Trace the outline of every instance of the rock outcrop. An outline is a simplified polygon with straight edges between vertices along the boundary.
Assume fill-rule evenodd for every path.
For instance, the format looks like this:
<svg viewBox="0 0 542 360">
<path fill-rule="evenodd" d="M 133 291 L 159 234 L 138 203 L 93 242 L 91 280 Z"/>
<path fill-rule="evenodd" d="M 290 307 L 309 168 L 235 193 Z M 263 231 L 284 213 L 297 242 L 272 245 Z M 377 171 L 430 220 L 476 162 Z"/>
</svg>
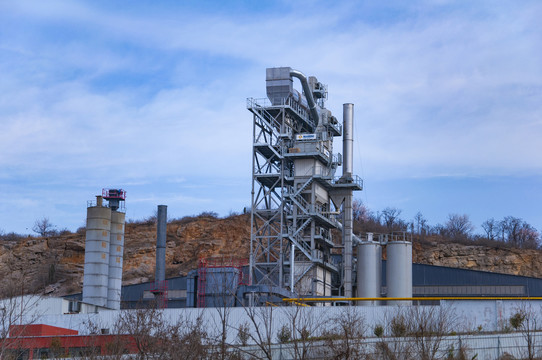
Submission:
<svg viewBox="0 0 542 360">
<path fill-rule="evenodd" d="M 31 237 L 16 241 L 8 241 L 0 242 L 0 290 L 6 293 L 19 294 L 23 292 L 39 292 L 54 295 L 62 295 L 81 292 L 84 263 L 84 246 L 85 232 L 81 231 L 48 238 Z M 237 215 L 222 219 L 206 216 L 185 218 L 167 223 L 166 272 L 167 277 L 182 275 L 197 267 L 199 258 L 216 256 L 248 259 L 250 238 L 250 215 Z M 413 261 L 419 263 L 535 277 L 542 277 L 542 261 L 541 252 L 537 250 L 523 250 L 427 241 L 422 244 L 414 241 Z M 154 280 L 156 229 L 155 225 L 152 221 L 143 223 L 126 223 L 123 274 L 123 284 L 132 284 Z"/>
</svg>

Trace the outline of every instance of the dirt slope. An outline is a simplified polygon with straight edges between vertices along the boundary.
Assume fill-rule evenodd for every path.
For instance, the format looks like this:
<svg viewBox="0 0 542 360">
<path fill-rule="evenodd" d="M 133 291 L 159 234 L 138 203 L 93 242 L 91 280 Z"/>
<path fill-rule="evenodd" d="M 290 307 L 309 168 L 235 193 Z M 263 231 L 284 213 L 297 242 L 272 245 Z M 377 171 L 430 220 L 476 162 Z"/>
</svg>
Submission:
<svg viewBox="0 0 542 360">
<path fill-rule="evenodd" d="M 38 292 L 58 295 L 81 292 L 84 261 L 84 240 L 85 236 L 84 231 L 79 233 L 71 233 L 48 238 L 30 237 L 20 241 L 0 242 L 0 291 L 18 294 L 22 292 Z M 221 256 L 227 257 L 248 258 L 250 237 L 250 219 L 248 215 L 238 215 L 222 219 L 206 216 L 186 218 L 168 223 L 167 232 L 166 267 L 168 277 L 184 275 L 189 271 L 196 268 L 198 259 L 202 257 Z M 434 242 L 426 242 L 414 244 L 413 261 L 420 263 L 537 277 L 542 277 L 542 259 L 541 252 L 537 250 L 502 249 L 487 247 Z M 123 284 L 132 284 L 154 279 L 156 230 L 155 223 L 150 222 L 126 224 L 124 261 L 123 270 Z"/>
</svg>

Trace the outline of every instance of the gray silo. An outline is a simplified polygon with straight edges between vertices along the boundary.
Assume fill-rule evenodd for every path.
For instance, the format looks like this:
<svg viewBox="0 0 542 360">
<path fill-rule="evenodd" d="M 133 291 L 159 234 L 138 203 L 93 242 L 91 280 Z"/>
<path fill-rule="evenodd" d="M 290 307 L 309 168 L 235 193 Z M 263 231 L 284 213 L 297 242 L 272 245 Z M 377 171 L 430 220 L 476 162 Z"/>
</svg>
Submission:
<svg viewBox="0 0 542 360">
<path fill-rule="evenodd" d="M 357 297 L 370 298 L 381 297 L 382 267 L 382 248 L 379 242 L 365 241 L 357 245 Z M 359 305 L 377 304 L 374 301 L 372 302 L 358 302 Z M 372 241 L 372 233 L 370 237 Z"/>
<path fill-rule="evenodd" d="M 107 306 L 108 288 L 109 264 L 111 216 L 111 208 L 103 206 L 103 196 L 97 196 L 96 204 L 90 204 L 87 209 L 87 218 L 85 248 L 85 258 L 83 288 L 83 302 L 105 307 Z"/>
<path fill-rule="evenodd" d="M 109 266 L 107 307 L 114 309 L 120 309 L 121 290 L 122 282 L 122 271 L 123 261 L 124 241 L 125 215 L 123 212 L 113 211 L 111 213 L 110 243 Z"/>
<path fill-rule="evenodd" d="M 412 243 L 408 241 L 390 241 L 387 245 L 387 260 L 386 264 L 387 268 L 386 272 L 387 294 L 387 298 L 403 298 L 412 297 Z M 410 301 L 391 301 L 387 304 L 410 304 Z"/>
</svg>

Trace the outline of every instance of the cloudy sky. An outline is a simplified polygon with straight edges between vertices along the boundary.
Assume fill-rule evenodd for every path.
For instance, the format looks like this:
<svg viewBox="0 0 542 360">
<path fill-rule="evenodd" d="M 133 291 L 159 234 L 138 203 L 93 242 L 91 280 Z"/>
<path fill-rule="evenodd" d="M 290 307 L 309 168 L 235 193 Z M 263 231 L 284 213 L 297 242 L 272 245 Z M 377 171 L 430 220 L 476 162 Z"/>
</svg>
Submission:
<svg viewBox="0 0 542 360">
<path fill-rule="evenodd" d="M 399 208 L 407 221 L 420 210 L 431 224 L 444 223 L 449 213 L 468 214 L 477 227 L 488 217 L 518 216 L 542 230 L 542 4 L 538 1 L 346 1 L 342 2 L 302 1 L 0 1 L 0 231 L 29 234 L 35 220 L 47 216 L 58 229 L 84 226 L 87 202 L 107 186 L 127 189 L 127 218 L 139 219 L 151 216 L 158 204 L 166 204 L 171 218 L 211 211 L 224 215 L 250 205 L 252 116 L 246 109 L 246 97 L 265 97 L 265 67 L 291 66 L 329 85 L 328 107 L 340 119 L 343 102 L 355 102 L 355 170 L 365 181 L 365 190 L 356 196 L 376 212 L 387 206 Z"/>
</svg>

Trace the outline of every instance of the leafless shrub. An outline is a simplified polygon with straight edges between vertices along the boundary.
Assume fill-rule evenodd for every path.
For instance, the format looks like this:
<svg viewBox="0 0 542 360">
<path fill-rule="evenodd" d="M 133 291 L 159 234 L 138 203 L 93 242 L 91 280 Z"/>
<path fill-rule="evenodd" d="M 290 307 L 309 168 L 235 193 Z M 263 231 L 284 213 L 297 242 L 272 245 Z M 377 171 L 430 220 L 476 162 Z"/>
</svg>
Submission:
<svg viewBox="0 0 542 360">
<path fill-rule="evenodd" d="M 12 242 L 10 241 L 17 242 L 26 239 L 26 236 L 12 232 L 8 233 L 1 233 L 0 236 L 0 240 L 7 242 Z"/>
<path fill-rule="evenodd" d="M 342 308 L 339 314 L 330 318 L 327 322 L 327 328 L 323 333 L 325 343 L 328 349 L 326 356 L 335 359 L 360 359 L 365 356 L 365 352 L 360 340 L 363 340 L 367 328 L 364 317 L 358 312 L 356 307 L 347 306 Z"/>
<path fill-rule="evenodd" d="M 249 333 L 250 339 L 258 348 L 261 352 L 264 359 L 272 360 L 272 346 L 275 335 L 273 332 L 274 326 L 274 312 L 276 308 L 274 306 L 260 307 L 255 307 L 249 306 L 244 308 L 246 314 L 252 327 L 252 331 Z"/>
<path fill-rule="evenodd" d="M 292 344 L 294 359 L 310 359 L 315 343 L 312 338 L 319 335 L 320 329 L 325 323 L 322 318 L 317 318 L 312 309 L 295 304 L 291 306 L 280 310 L 284 310 L 288 319 L 288 324 L 287 326 Z"/>
<path fill-rule="evenodd" d="M 169 360 L 178 359 L 181 353 L 184 359 L 194 360 L 208 357 L 210 348 L 209 346 L 210 340 L 205 329 L 201 315 L 193 321 L 186 317 L 179 317 L 175 323 L 170 323 L 164 319 L 162 311 L 149 307 L 150 308 L 122 311 L 113 327 L 113 333 L 121 335 L 129 335 L 137 351 L 136 358 L 140 360 L 153 359 L 162 359 Z M 112 342 L 109 346 L 110 355 L 122 356 L 127 350 L 122 342 L 126 338 L 118 336 L 118 341 Z"/>
<path fill-rule="evenodd" d="M 527 344 L 526 351 L 527 358 L 530 360 L 537 359 L 535 331 L 536 332 L 540 330 L 540 313 L 529 303 L 521 303 L 516 309 L 515 314 L 510 317 L 509 322 L 511 327 L 522 334 Z"/>
<path fill-rule="evenodd" d="M 418 359 L 425 360 L 430 360 L 437 359 L 439 355 L 439 350 L 443 337 L 449 334 L 455 325 L 455 317 L 452 308 L 441 306 L 411 306 L 405 313 L 408 324 L 408 331 L 413 340 L 413 349 Z"/>
<path fill-rule="evenodd" d="M 248 342 L 250 338 L 250 328 L 249 324 L 246 322 L 242 324 L 241 324 L 238 329 L 237 338 L 239 345 L 243 346 L 247 346 Z"/>
<path fill-rule="evenodd" d="M 10 296 L 0 300 L 0 359 L 16 359 L 24 355 L 24 349 L 22 346 L 22 338 L 26 327 L 34 323 L 39 314 L 35 312 L 38 304 L 41 299 L 39 296 Z M 10 335 L 10 329 L 14 331 Z M 12 327 L 17 327 L 17 329 L 12 329 Z"/>
<path fill-rule="evenodd" d="M 406 307 L 397 307 L 392 317 L 389 321 L 381 336 L 378 336 L 380 340 L 375 347 L 377 358 L 384 360 L 405 360 L 414 359 L 413 352 L 413 343 L 408 339 L 409 331 L 409 322 Z M 390 336 L 388 337 L 382 336 L 386 333 Z"/>
</svg>

